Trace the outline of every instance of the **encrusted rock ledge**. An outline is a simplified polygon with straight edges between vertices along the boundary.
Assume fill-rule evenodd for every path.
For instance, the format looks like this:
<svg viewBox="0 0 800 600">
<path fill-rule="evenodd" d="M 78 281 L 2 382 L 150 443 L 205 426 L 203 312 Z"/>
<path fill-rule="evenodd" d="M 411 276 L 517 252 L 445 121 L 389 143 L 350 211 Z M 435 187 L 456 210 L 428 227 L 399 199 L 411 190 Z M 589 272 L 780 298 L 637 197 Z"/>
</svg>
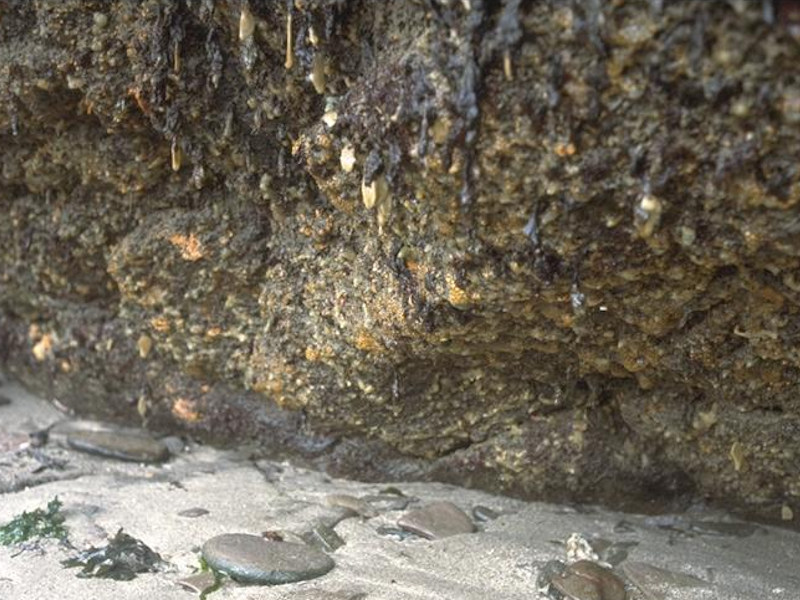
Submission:
<svg viewBox="0 0 800 600">
<path fill-rule="evenodd" d="M 25 384 L 84 414 L 188 431 L 319 461 L 334 471 L 368 478 L 433 477 L 532 498 L 574 497 L 617 504 L 705 497 L 776 517 L 800 498 L 800 327 L 800 168 L 800 90 L 796 76 L 800 55 L 791 2 L 714 2 L 357 1 L 213 2 L 203 0 L 94 3 L 77 1 L 0 4 L 0 363 Z"/>
</svg>

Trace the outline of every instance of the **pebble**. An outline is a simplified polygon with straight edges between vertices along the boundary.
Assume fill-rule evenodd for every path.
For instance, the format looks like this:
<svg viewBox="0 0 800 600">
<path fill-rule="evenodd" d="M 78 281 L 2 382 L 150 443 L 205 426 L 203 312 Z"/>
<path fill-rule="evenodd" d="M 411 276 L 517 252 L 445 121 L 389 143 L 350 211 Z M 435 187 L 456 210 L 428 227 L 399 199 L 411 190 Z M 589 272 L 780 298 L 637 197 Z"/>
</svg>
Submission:
<svg viewBox="0 0 800 600">
<path fill-rule="evenodd" d="M 223 534 L 210 539 L 203 545 L 202 554 L 209 566 L 230 576 L 238 582 L 271 585 L 283 584 L 312 579 L 324 575 L 335 566 L 333 560 L 321 551 L 302 544 L 270 541 L 259 536 L 247 534 Z"/>
<path fill-rule="evenodd" d="M 314 526 L 313 528 L 302 535 L 303 540 L 308 544 L 326 552 L 333 552 L 345 544 L 345 541 L 338 535 L 334 529 L 321 523 Z"/>
<path fill-rule="evenodd" d="M 326 497 L 326 502 L 329 506 L 345 508 L 351 510 L 362 517 L 369 518 L 377 516 L 377 512 L 368 505 L 366 501 L 347 494 L 331 494 Z"/>
<path fill-rule="evenodd" d="M 454 504 L 447 501 L 441 501 L 432 503 L 422 508 L 410 511 L 401 517 L 396 524 L 400 527 L 429 539 L 437 539 L 459 534 L 475 532 L 476 528 L 470 517 Z"/>
<path fill-rule="evenodd" d="M 179 516 L 191 518 L 195 518 L 209 514 L 210 511 L 204 508 L 200 507 L 195 507 L 183 510 L 177 513 Z"/>
<path fill-rule="evenodd" d="M 87 431 L 70 434 L 67 438 L 68 447 L 84 452 L 108 458 L 134 462 L 157 463 L 166 461 L 170 455 L 168 448 L 159 441 L 146 434 L 123 434 L 116 432 Z"/>
<path fill-rule="evenodd" d="M 179 580 L 177 583 L 190 591 L 201 594 L 210 588 L 215 585 L 216 581 L 213 573 L 209 571 L 204 571 Z"/>
<path fill-rule="evenodd" d="M 118 427 L 113 425 L 94 421 L 75 420 L 58 423 L 49 429 L 48 436 L 50 440 L 80 451 L 108 458 L 134 462 L 157 463 L 166 461 L 170 456 L 168 447 L 162 442 L 153 437 L 147 430 Z"/>
<path fill-rule="evenodd" d="M 480 505 L 476 505 L 472 510 L 472 515 L 475 520 L 479 522 L 485 522 L 496 519 L 500 516 L 499 513 L 488 507 Z"/>
<path fill-rule="evenodd" d="M 403 541 L 408 538 L 416 535 L 409 531 L 402 529 L 385 525 L 382 525 L 376 528 L 376 533 L 382 536 L 387 537 L 394 537 L 399 541 Z"/>
<path fill-rule="evenodd" d="M 368 495 L 362 499 L 369 504 L 372 509 L 377 512 L 398 511 L 405 510 L 410 504 L 418 502 L 418 498 L 385 494 L 380 495 Z"/>
<path fill-rule="evenodd" d="M 560 592 L 572 600 L 626 600 L 627 596 L 623 581 L 609 569 L 591 561 L 585 560 L 580 560 L 568 566 L 564 572 L 551 580 L 552 585 Z"/>
<path fill-rule="evenodd" d="M 177 456 L 183 452 L 186 448 L 186 444 L 183 439 L 177 436 L 166 436 L 168 437 L 161 438 L 161 442 L 166 446 L 171 455 Z"/>
</svg>

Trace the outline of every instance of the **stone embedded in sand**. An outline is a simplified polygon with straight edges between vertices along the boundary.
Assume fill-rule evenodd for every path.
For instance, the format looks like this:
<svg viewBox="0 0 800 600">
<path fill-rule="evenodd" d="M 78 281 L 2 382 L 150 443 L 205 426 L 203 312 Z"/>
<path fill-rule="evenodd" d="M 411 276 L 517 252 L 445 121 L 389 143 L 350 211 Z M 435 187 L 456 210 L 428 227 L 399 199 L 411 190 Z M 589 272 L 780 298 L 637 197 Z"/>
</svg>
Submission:
<svg viewBox="0 0 800 600">
<path fill-rule="evenodd" d="M 472 515 L 474 519 L 480 522 L 485 522 L 496 519 L 501 515 L 492 509 L 482 505 L 476 505 L 472 510 Z"/>
<path fill-rule="evenodd" d="M 216 581 L 214 574 L 209 571 L 204 571 L 189 576 L 179 580 L 177 583 L 190 591 L 201 594 L 210 588 L 213 587 Z"/>
<path fill-rule="evenodd" d="M 627 596 L 623 581 L 609 569 L 591 561 L 585 560 L 580 560 L 568 566 L 564 572 L 551 580 L 552 586 L 567 597 L 573 600 L 626 600 Z"/>
<path fill-rule="evenodd" d="M 328 526 L 323 523 L 318 523 L 313 528 L 302 535 L 303 540 L 310 545 L 326 552 L 334 552 L 346 543 L 336 532 L 333 528 Z"/>
<path fill-rule="evenodd" d="M 162 441 L 155 438 L 147 430 L 115 426 L 111 424 L 87 420 L 68 420 L 56 424 L 46 431 L 48 440 L 76 450 L 108 458 L 134 462 L 157 463 L 166 461 L 170 456 L 169 448 Z"/>
<path fill-rule="evenodd" d="M 370 518 L 377 515 L 376 511 L 370 507 L 368 503 L 364 500 L 347 494 L 331 494 L 325 497 L 326 503 L 330 506 L 339 507 L 348 509 L 361 516 L 366 518 Z"/>
<path fill-rule="evenodd" d="M 177 513 L 179 517 L 180 516 L 190 518 L 195 518 L 209 514 L 210 511 L 204 508 L 200 507 L 195 507 L 183 510 Z"/>
<path fill-rule="evenodd" d="M 66 445 L 71 448 L 91 454 L 125 461 L 155 463 L 166 461 L 170 455 L 168 448 L 160 441 L 152 437 L 148 432 L 129 429 L 112 429 L 105 431 L 77 430 L 66 435 Z"/>
<path fill-rule="evenodd" d="M 409 511 L 398 520 L 398 525 L 402 528 L 429 539 L 436 539 L 464 533 L 471 533 L 475 531 L 475 526 L 468 516 L 455 504 L 445 501 L 430 504 L 422 508 Z"/>
<path fill-rule="evenodd" d="M 203 545 L 202 554 L 209 566 L 232 577 L 238 582 L 268 585 L 277 585 L 312 579 L 324 575 L 334 567 L 334 561 L 322 552 L 306 545 L 289 542 L 270 541 L 256 535 L 244 534 L 223 534 L 210 539 Z"/>
</svg>

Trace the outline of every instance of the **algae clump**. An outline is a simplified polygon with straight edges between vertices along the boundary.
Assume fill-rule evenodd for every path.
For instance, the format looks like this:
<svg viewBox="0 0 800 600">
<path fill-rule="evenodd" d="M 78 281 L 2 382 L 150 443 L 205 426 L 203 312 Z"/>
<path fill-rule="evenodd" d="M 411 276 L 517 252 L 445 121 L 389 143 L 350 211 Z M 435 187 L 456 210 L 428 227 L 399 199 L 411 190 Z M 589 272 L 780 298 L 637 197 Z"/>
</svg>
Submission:
<svg viewBox="0 0 800 600">
<path fill-rule="evenodd" d="M 163 560 L 159 554 L 154 551 L 141 541 L 125 533 L 121 528 L 105 547 L 97 548 L 93 547 L 68 560 L 62 561 L 62 565 L 68 568 L 75 567 L 83 567 L 77 577 L 88 578 L 94 577 L 126 581 L 134 579 L 137 574 L 148 572 L 156 572 Z"/>
<path fill-rule="evenodd" d="M 0 528 L 0 544 L 5 545 L 19 544 L 33 539 L 50 538 L 66 540 L 68 532 L 64 524 L 65 517 L 61 512 L 62 502 L 55 496 L 47 505 L 46 510 L 40 508 L 30 512 L 25 511 L 7 524 Z"/>
</svg>

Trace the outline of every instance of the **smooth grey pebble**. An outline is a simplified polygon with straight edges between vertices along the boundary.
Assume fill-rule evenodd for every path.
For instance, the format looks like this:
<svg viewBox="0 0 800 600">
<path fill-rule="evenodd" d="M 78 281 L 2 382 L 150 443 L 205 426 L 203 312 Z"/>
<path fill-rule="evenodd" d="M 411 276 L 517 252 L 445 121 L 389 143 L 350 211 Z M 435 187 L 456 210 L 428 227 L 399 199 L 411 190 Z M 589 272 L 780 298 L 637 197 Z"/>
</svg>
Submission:
<svg viewBox="0 0 800 600">
<path fill-rule="evenodd" d="M 210 539 L 203 545 L 202 552 L 204 558 L 210 567 L 229 575 L 235 580 L 244 583 L 271 585 L 284 584 L 317 578 L 329 572 L 334 566 L 333 559 L 318 549 L 300 543 L 271 541 L 255 535 L 247 534 L 223 534 Z"/>
<path fill-rule="evenodd" d="M 194 507 L 187 509 L 183 510 L 177 513 L 179 516 L 191 518 L 195 518 L 203 516 L 209 514 L 210 511 L 204 508 L 200 507 Z"/>
<path fill-rule="evenodd" d="M 501 515 L 492 509 L 482 505 L 476 505 L 472 510 L 472 515 L 475 520 L 479 522 L 485 522 L 496 519 Z"/>
</svg>

